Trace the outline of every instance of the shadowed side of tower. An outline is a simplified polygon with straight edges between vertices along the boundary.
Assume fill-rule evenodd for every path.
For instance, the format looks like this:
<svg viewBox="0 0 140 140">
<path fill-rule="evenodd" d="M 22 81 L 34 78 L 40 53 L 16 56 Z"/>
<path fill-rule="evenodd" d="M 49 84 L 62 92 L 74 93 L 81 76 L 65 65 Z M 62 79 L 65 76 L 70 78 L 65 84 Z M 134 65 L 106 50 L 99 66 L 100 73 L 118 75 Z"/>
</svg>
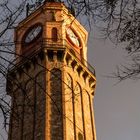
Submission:
<svg viewBox="0 0 140 140">
<path fill-rule="evenodd" d="M 9 67 L 9 71 L 7 75 L 7 92 L 12 98 L 11 113 L 8 140 L 31 140 L 29 139 L 38 140 L 96 140 L 96 136 L 93 106 L 93 100 L 96 81 L 94 69 L 87 63 L 87 38 L 88 36 L 87 31 L 83 27 L 68 10 L 63 3 L 59 2 L 46 1 L 45 3 L 32 13 L 17 26 L 15 30 L 16 59 Z"/>
</svg>

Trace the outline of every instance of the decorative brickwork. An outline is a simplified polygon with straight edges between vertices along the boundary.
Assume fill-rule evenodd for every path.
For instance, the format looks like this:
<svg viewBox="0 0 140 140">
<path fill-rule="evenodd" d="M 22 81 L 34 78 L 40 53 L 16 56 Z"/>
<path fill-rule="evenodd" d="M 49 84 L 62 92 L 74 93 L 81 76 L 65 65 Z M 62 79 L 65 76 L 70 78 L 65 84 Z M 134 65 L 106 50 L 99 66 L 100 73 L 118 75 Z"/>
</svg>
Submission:
<svg viewBox="0 0 140 140">
<path fill-rule="evenodd" d="M 68 134 L 67 137 L 68 140 L 78 140 L 82 139 L 87 140 L 95 140 L 95 132 L 93 118 L 93 112 L 91 108 L 92 106 L 92 98 L 93 96 L 91 95 L 92 91 L 92 89 L 89 84 L 85 82 L 85 80 L 83 76 L 79 75 L 78 71 L 75 70 L 71 67 L 66 66 L 64 70 L 70 73 L 66 73 L 66 79 L 67 81 L 65 87 L 65 98 L 66 104 L 65 102 L 66 117 L 70 119 L 66 119 L 66 129 Z M 90 94 L 88 93 L 89 91 L 90 93 Z M 71 137 L 74 136 L 74 138 Z M 72 125 L 73 123 L 73 127 Z M 74 114 L 71 114 L 72 113 Z"/>
<path fill-rule="evenodd" d="M 51 140 L 63 140 L 63 117 L 62 100 L 62 75 L 60 70 L 58 69 L 53 69 L 52 71 L 51 69 L 50 84 L 50 92 L 51 98 L 50 96 L 51 111 L 50 120 L 51 118 L 50 126 L 51 126 L 50 130 Z"/>
<path fill-rule="evenodd" d="M 44 140 L 45 138 L 45 126 L 46 114 L 46 110 L 45 112 L 47 105 L 46 107 L 47 95 L 48 93 L 46 91 L 47 87 L 47 83 L 48 83 L 45 78 L 47 73 L 48 72 L 41 71 L 43 72 L 38 73 L 36 76 L 36 87 L 34 101 L 35 99 L 34 114 L 35 112 L 34 121 L 34 140 Z"/>
<path fill-rule="evenodd" d="M 12 110 L 12 112 L 10 120 L 10 125 L 11 123 L 9 130 L 10 128 L 9 139 L 12 140 L 19 140 L 21 138 L 22 132 L 22 122 L 23 106 L 23 92 L 24 92 L 22 88 L 22 86 L 20 90 L 20 88 L 15 89 L 15 91 L 13 91 L 12 95 L 13 95 Z"/>
<path fill-rule="evenodd" d="M 30 139 L 37 140 L 43 140 L 41 139 L 45 137 L 45 113 L 44 111 L 46 107 L 46 82 L 45 78 L 46 72 L 42 71 L 40 66 L 33 67 L 35 66 L 31 65 L 30 70 L 23 69 L 23 72 L 22 72 L 19 77 L 17 73 L 16 77 L 13 80 L 13 90 L 15 91 L 10 90 L 10 94 L 12 97 L 12 110 L 11 114 L 9 136 L 8 140 L 26 140 Z M 34 72 L 34 74 L 30 74 L 30 77 L 27 73 Z M 22 79 L 22 83 L 18 82 Z"/>
<path fill-rule="evenodd" d="M 33 137 L 33 127 L 34 123 L 33 125 L 34 121 L 33 119 L 34 117 L 34 87 L 35 89 L 34 85 L 34 81 L 31 79 L 26 83 L 25 88 L 25 92 L 23 96 L 24 96 L 24 98 L 23 103 L 24 101 L 23 108 L 23 118 L 22 116 L 23 121 L 22 128 L 23 126 L 22 135 L 23 139 L 32 139 Z"/>
</svg>

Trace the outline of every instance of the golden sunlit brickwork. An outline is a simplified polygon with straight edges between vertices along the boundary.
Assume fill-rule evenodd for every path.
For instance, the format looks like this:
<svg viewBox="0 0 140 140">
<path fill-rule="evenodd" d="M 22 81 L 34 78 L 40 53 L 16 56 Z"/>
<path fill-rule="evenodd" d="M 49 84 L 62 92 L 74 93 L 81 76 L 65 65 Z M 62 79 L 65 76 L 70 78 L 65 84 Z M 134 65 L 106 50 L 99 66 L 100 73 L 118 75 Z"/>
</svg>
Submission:
<svg viewBox="0 0 140 140">
<path fill-rule="evenodd" d="M 7 76 L 7 93 L 12 97 L 11 113 L 8 139 L 11 140 L 96 140 L 96 134 L 94 116 L 93 103 L 96 81 L 94 69 L 87 63 L 87 43 L 88 33 L 69 11 L 63 3 L 57 2 L 46 2 L 20 23 L 15 30 L 15 35 L 16 55 L 15 65 L 9 68 L 9 72 Z"/>
</svg>

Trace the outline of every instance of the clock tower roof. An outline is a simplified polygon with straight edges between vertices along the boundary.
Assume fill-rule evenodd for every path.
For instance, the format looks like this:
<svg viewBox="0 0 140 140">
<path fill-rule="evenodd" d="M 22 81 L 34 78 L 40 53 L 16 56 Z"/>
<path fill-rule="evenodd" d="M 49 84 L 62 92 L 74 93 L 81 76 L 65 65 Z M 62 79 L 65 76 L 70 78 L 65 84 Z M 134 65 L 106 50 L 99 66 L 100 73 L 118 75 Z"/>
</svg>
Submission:
<svg viewBox="0 0 140 140">
<path fill-rule="evenodd" d="M 16 30 L 21 29 L 19 28 L 23 28 L 21 27 L 26 25 L 24 24 L 27 24 L 31 22 L 37 18 L 40 17 L 38 18 L 43 18 L 45 20 L 47 12 L 47 11 L 52 10 L 52 11 L 57 10 L 61 10 L 64 12 L 60 14 L 63 14 L 57 18 L 59 18 L 58 20 L 60 21 L 61 19 L 61 21 L 65 19 L 63 18 L 67 19 L 65 18 L 69 18 L 68 22 L 71 22 L 71 24 L 76 24 L 78 28 L 80 25 L 80 30 L 82 31 L 83 29 L 83 32 L 88 32 L 85 29 L 79 22 L 71 13 L 67 7 L 65 6 L 64 2 L 59 2 L 56 0 L 45 0 L 43 4 L 44 5 L 42 5 L 35 10 L 28 16 L 20 22 L 19 23 L 17 27 L 16 26 Z M 66 16 L 67 14 L 67 17 Z"/>
</svg>

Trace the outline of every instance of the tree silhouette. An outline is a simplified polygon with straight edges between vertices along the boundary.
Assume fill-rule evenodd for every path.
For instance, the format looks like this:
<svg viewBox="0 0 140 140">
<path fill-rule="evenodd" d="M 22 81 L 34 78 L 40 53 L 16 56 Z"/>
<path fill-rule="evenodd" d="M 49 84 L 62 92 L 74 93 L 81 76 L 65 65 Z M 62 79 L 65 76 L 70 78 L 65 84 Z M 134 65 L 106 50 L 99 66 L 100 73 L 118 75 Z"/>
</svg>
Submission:
<svg viewBox="0 0 140 140">
<path fill-rule="evenodd" d="M 109 38 L 112 42 L 117 43 L 124 43 L 126 44 L 125 48 L 129 55 L 132 59 L 132 63 L 128 66 L 123 66 L 122 68 L 118 67 L 117 72 L 113 75 L 120 80 L 128 78 L 135 78 L 133 79 L 139 78 L 140 70 L 140 57 L 139 53 L 140 47 L 140 4 L 139 0 L 82 0 L 65 0 L 64 2 L 69 9 L 70 12 L 77 18 L 81 19 L 81 17 L 85 19 L 83 20 L 86 21 L 90 28 L 94 25 L 100 29 L 102 34 L 104 38 Z M 10 0 L 3 0 L 0 4 L 0 62 L 0 113 L 2 113 L 4 120 L 4 128 L 8 124 L 9 118 L 10 107 L 11 105 L 10 101 L 9 96 L 6 95 L 6 81 L 9 63 L 10 64 L 14 65 L 13 61 L 16 55 L 14 49 L 14 41 L 13 32 L 18 23 L 45 2 L 42 0 L 16 0 L 18 1 L 13 0 L 9 1 Z M 24 56 L 17 56 L 20 57 L 26 57 Z M 61 0 L 56 1 L 61 2 Z M 25 58 L 28 59 L 30 58 Z"/>
</svg>

